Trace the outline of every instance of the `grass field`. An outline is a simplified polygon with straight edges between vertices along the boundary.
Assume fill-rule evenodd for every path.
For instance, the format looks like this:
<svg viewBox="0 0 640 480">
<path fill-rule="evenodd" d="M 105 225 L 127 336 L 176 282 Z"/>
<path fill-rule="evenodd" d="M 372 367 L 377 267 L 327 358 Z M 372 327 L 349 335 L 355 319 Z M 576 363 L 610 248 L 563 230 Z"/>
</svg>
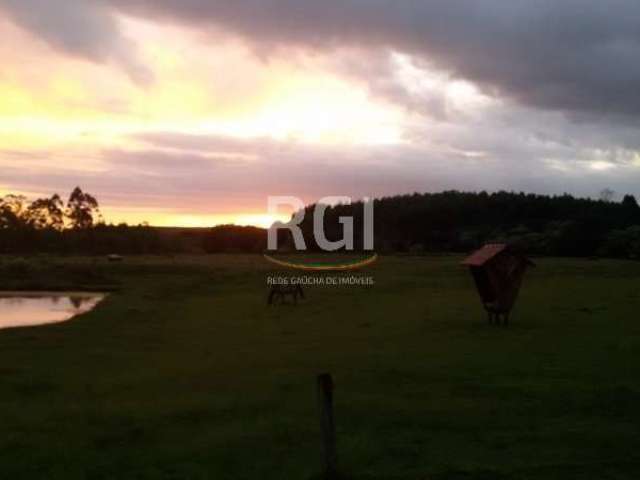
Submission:
<svg viewBox="0 0 640 480">
<path fill-rule="evenodd" d="M 265 279 L 271 268 L 260 256 L 211 256 L 207 257 L 127 258 L 122 264 L 109 264 L 100 259 L 0 259 L 1 288 L 117 288 L 95 311 L 64 324 L 0 331 L 0 478 L 93 479 L 311 479 L 320 472 L 320 438 L 315 395 L 315 374 L 330 371 L 334 376 L 339 462 L 342 470 L 355 479 L 636 479 L 640 477 L 640 263 L 603 260 L 541 259 L 528 275 L 509 329 L 488 325 L 467 272 L 458 265 L 459 257 L 384 257 L 366 271 L 377 281 L 374 287 L 307 288 L 307 300 L 298 305 L 267 307 Z"/>
</svg>

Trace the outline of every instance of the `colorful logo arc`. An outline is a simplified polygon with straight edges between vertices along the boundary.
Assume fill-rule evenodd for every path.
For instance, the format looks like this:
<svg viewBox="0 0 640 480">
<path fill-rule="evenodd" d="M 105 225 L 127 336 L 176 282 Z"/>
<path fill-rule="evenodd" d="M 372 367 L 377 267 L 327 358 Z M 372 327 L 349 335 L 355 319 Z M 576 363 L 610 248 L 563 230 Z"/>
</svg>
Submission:
<svg viewBox="0 0 640 480">
<path fill-rule="evenodd" d="M 277 265 L 288 268 L 306 271 L 314 271 L 318 272 L 323 271 L 344 271 L 355 270 L 372 264 L 376 262 L 379 256 L 375 253 L 371 256 L 364 259 L 359 259 L 347 262 L 323 263 L 308 263 L 287 261 L 278 259 L 264 253 L 265 260 Z"/>
</svg>

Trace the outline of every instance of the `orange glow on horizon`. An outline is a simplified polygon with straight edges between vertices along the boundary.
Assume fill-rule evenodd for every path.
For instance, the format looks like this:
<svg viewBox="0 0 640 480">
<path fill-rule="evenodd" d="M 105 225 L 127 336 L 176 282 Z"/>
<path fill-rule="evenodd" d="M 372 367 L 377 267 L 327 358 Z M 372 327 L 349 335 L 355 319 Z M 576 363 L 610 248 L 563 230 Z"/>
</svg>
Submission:
<svg viewBox="0 0 640 480">
<path fill-rule="evenodd" d="M 289 214 L 270 215 L 264 212 L 212 214 L 199 214 L 176 212 L 154 212 L 150 210 L 141 212 L 138 210 L 105 208 L 103 214 L 107 223 L 127 223 L 131 225 L 146 223 L 152 226 L 163 227 L 208 228 L 216 226 L 231 224 L 241 226 L 254 226 L 262 228 L 268 228 L 276 221 L 287 222 L 290 218 Z"/>
</svg>

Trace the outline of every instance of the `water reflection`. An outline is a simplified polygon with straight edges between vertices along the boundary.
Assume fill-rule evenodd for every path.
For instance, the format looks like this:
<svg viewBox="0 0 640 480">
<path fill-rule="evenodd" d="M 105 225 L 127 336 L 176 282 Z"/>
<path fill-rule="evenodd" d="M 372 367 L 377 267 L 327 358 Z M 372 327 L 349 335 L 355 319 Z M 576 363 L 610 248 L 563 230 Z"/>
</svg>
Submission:
<svg viewBox="0 0 640 480">
<path fill-rule="evenodd" d="M 0 292 L 0 328 L 23 326 L 29 326 L 61 322 L 68 320 L 77 315 L 91 310 L 107 296 L 101 293 L 61 292 Z"/>
</svg>

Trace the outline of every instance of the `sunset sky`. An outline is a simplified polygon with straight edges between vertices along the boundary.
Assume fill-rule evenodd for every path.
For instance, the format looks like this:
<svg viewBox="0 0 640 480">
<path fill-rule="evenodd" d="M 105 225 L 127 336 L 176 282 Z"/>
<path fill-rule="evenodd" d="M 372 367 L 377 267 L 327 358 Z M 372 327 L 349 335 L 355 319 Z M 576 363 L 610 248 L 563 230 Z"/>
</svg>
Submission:
<svg viewBox="0 0 640 480">
<path fill-rule="evenodd" d="M 500 189 L 597 197 L 603 188 L 640 195 L 640 3 L 635 0 L 486 0 L 482 1 L 382 0 L 0 0 L 0 194 L 21 193 L 30 197 L 70 192 L 77 184 L 99 198 L 107 221 L 169 225 L 203 226 L 229 222 L 264 225 L 274 220 L 266 215 L 267 195 L 296 195 L 310 203 L 326 195 L 373 196 L 450 189 L 494 191 Z"/>
</svg>

